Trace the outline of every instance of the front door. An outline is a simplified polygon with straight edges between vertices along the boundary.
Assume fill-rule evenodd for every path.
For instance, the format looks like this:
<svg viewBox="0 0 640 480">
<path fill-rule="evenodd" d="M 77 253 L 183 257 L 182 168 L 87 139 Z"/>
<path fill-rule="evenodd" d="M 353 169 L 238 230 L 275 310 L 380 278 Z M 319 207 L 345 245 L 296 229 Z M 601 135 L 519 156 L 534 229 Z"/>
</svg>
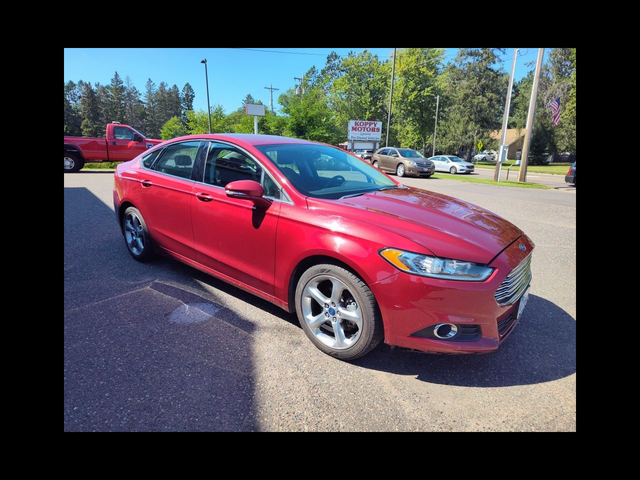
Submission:
<svg viewBox="0 0 640 480">
<path fill-rule="evenodd" d="M 276 231 L 280 210 L 280 201 L 274 201 L 267 207 L 256 205 L 251 200 L 227 197 L 224 187 L 227 183 L 237 180 L 254 180 L 262 184 L 265 189 L 265 196 L 275 195 L 279 190 L 272 188 L 276 185 L 256 160 L 233 146 L 211 141 L 204 170 L 204 183 L 195 184 L 192 202 L 193 233 L 198 262 L 230 278 L 270 295 L 274 294 L 275 249 Z"/>
</svg>

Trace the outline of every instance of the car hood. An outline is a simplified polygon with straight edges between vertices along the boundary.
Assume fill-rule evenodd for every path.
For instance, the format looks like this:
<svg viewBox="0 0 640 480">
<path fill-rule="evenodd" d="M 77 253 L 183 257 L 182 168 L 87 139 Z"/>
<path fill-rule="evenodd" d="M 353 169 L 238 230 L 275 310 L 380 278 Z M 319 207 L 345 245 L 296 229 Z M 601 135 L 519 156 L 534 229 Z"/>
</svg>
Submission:
<svg viewBox="0 0 640 480">
<path fill-rule="evenodd" d="M 467 202 L 445 195 L 411 187 L 407 187 L 371 193 L 359 196 L 336 200 L 337 205 L 345 207 L 338 214 L 351 217 L 358 222 L 367 222 L 420 245 L 436 256 L 465 260 L 486 264 L 523 234 L 519 228 L 503 218 L 485 209 Z M 401 245 L 385 245 L 389 247 L 403 248 Z"/>
</svg>

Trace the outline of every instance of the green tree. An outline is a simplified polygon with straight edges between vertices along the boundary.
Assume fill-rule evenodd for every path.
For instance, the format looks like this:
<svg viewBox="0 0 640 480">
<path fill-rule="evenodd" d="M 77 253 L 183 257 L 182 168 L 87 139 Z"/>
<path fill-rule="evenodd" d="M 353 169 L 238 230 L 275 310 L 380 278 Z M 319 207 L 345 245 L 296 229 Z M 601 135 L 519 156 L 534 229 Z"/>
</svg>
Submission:
<svg viewBox="0 0 640 480">
<path fill-rule="evenodd" d="M 436 110 L 436 97 L 442 89 L 442 81 L 441 77 L 444 58 L 444 49 L 420 48 L 406 48 L 398 51 L 398 59 L 396 70 L 398 78 L 394 93 L 395 111 L 399 113 L 396 117 L 396 122 L 393 126 L 400 145 L 405 147 L 418 149 L 427 155 L 427 144 L 432 145 Z"/>
<path fill-rule="evenodd" d="M 163 140 L 167 140 L 185 135 L 189 134 L 188 133 L 187 127 L 183 124 L 181 120 L 178 116 L 174 116 L 166 122 L 163 126 L 161 130 L 161 134 L 160 138 Z"/>
<path fill-rule="evenodd" d="M 508 79 L 501 67 L 501 60 L 497 53 L 502 53 L 504 49 L 486 48 L 461 48 L 454 62 L 447 69 L 445 91 L 449 104 L 447 109 L 443 111 L 442 131 L 443 135 L 443 143 L 448 144 L 448 151 L 463 151 L 465 157 L 468 161 L 479 140 L 486 144 L 490 141 L 490 132 L 501 129 L 501 119 L 505 104 Z"/>
<path fill-rule="evenodd" d="M 282 106 L 282 112 L 288 117 L 283 131 L 283 135 L 335 144 L 340 139 L 340 133 L 335 127 L 332 111 L 329 107 L 324 89 L 320 87 L 311 87 L 307 85 L 303 94 L 300 90 L 297 94 L 293 88 L 279 96 L 279 102 Z"/>
<path fill-rule="evenodd" d="M 83 118 L 81 128 L 83 136 L 96 137 L 105 137 L 106 125 L 103 121 L 103 118 L 97 94 L 90 83 L 84 83 L 80 105 L 80 110 Z"/>
<path fill-rule="evenodd" d="M 209 122 L 207 112 L 203 110 L 196 111 L 190 110 L 187 114 L 188 121 L 187 126 L 188 134 L 201 134 L 209 132 Z M 212 133 L 223 133 L 231 131 L 227 115 L 224 112 L 222 105 L 213 105 L 211 108 L 211 113 Z"/>
<path fill-rule="evenodd" d="M 382 121 L 384 130 L 387 120 L 387 104 L 389 97 L 391 67 L 388 62 L 381 62 L 378 57 L 367 50 L 357 54 L 351 52 L 342 60 L 339 69 L 334 65 L 328 70 L 334 74 L 341 73 L 333 82 L 329 89 L 328 103 L 330 110 L 335 116 L 334 129 L 341 133 L 337 143 L 346 139 L 349 120 L 361 120 Z"/>
<path fill-rule="evenodd" d="M 144 97 L 145 113 L 146 111 L 144 131 L 147 136 L 154 138 L 159 138 L 161 125 L 159 119 L 159 114 L 157 105 L 156 90 L 156 84 L 149 78 L 146 83 Z"/>
<path fill-rule="evenodd" d="M 77 84 L 72 81 L 64 83 L 64 135 L 69 136 L 76 136 L 81 135 L 81 126 L 82 118 L 80 110 L 80 104 L 82 81 Z"/>
<path fill-rule="evenodd" d="M 144 123 L 143 119 L 145 114 L 144 106 L 140 98 L 140 93 L 134 85 L 130 77 L 126 75 L 124 84 L 125 88 L 124 95 L 124 104 L 125 108 L 124 119 L 124 123 L 125 123 L 143 131 Z"/>
<path fill-rule="evenodd" d="M 193 102 L 195 98 L 195 93 L 191 85 L 187 82 L 184 86 L 181 93 L 180 97 L 181 107 L 181 119 L 186 126 L 187 118 L 186 112 L 193 109 Z"/>
<path fill-rule="evenodd" d="M 109 121 L 115 121 L 124 122 L 125 118 L 125 88 L 124 83 L 116 70 L 115 74 L 106 90 L 107 95 L 103 106 L 104 112 Z"/>
</svg>

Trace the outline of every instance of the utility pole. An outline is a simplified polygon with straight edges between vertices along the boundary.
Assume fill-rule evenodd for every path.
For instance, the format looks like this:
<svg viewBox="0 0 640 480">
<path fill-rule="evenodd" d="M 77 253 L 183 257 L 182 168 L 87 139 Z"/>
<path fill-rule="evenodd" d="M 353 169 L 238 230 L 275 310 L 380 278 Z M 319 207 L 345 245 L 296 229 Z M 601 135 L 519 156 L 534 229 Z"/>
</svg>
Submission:
<svg viewBox="0 0 640 480">
<path fill-rule="evenodd" d="M 435 116 L 434 136 L 432 156 L 435 156 L 436 143 L 437 123 L 438 115 L 439 99 L 439 95 L 437 95 L 436 111 Z"/>
<path fill-rule="evenodd" d="M 303 77 L 302 78 L 298 77 L 294 77 L 294 80 L 299 80 L 300 82 L 300 87 L 296 87 L 296 94 L 304 94 Z"/>
<path fill-rule="evenodd" d="M 506 141 L 506 136 L 508 121 L 510 107 L 510 103 L 516 63 L 517 55 L 519 49 L 515 47 L 513 58 L 510 78 L 509 80 L 508 89 L 502 125 L 501 137 L 498 158 L 494 172 L 494 181 L 499 183 L 500 177 L 500 173 L 502 162 L 506 160 L 508 147 L 505 145 Z"/>
<path fill-rule="evenodd" d="M 535 107 L 537 98 L 537 94 L 541 70 L 542 61 L 544 52 L 544 48 L 539 48 L 537 61 L 530 101 L 524 142 L 523 147 L 521 164 L 519 171 L 518 181 L 522 182 L 526 182 L 526 175 L 529 149 L 530 145 L 533 127 L 533 123 L 535 114 Z"/>
<path fill-rule="evenodd" d="M 388 116 L 387 128 L 386 137 L 386 146 L 388 146 L 389 138 L 389 133 L 391 113 L 392 104 L 392 100 L 394 80 L 395 70 L 396 52 L 396 48 L 394 48 L 392 69 L 391 80 L 390 97 L 389 101 Z"/>
<path fill-rule="evenodd" d="M 276 88 L 272 87 L 272 83 L 270 87 L 263 87 L 266 89 L 270 90 L 270 104 L 272 113 L 274 113 L 273 102 L 273 91 L 275 90 L 279 90 L 279 88 Z"/>
</svg>

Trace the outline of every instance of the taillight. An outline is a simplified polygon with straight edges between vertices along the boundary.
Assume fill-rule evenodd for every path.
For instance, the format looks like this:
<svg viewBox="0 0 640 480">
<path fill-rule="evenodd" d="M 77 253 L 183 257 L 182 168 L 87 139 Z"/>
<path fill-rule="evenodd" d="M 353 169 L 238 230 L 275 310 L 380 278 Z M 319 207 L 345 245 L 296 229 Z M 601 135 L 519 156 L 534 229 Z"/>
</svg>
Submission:
<svg viewBox="0 0 640 480">
<path fill-rule="evenodd" d="M 571 167 L 570 167 L 566 174 L 569 175 L 571 172 Z"/>
</svg>

